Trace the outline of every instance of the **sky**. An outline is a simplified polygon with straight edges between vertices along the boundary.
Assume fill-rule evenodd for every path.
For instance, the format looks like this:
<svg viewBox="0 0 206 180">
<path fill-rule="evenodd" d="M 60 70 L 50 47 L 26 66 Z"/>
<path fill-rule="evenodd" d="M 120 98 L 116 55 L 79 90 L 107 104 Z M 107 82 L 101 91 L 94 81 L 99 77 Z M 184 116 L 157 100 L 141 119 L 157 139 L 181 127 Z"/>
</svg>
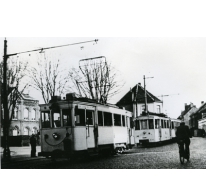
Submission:
<svg viewBox="0 0 206 180">
<path fill-rule="evenodd" d="M 98 43 L 89 43 L 77 45 L 58 48 L 50 50 L 45 50 L 45 54 L 40 54 L 37 52 L 23 54 L 18 56 L 19 59 L 29 61 L 30 66 L 35 66 L 37 59 L 41 56 L 48 55 L 52 60 L 60 59 L 64 68 L 69 69 L 73 67 L 78 68 L 79 64 L 79 60 L 99 56 L 105 56 L 108 62 L 110 62 L 120 73 L 125 82 L 124 86 L 121 90 L 119 94 L 116 95 L 108 102 L 115 103 L 123 96 L 134 86 L 138 83 L 143 85 L 143 76 L 148 77 L 155 77 L 146 79 L 146 89 L 153 94 L 162 100 L 162 95 L 170 95 L 163 97 L 163 110 L 169 117 L 176 118 L 179 116 L 184 107 L 185 103 L 189 104 L 193 103 L 196 107 L 200 107 L 202 101 L 206 101 L 205 91 L 206 93 L 206 78 L 205 74 L 206 60 L 206 38 L 192 37 L 185 38 L 177 37 L 152 37 L 132 37 L 128 38 L 124 37 L 82 37 L 63 37 L 59 38 L 49 37 L 42 38 L 34 37 L 35 38 L 29 37 L 24 38 L 20 37 L 7 37 L 8 53 L 9 54 L 46 47 L 62 45 L 99 39 Z M 33 89 L 26 91 L 33 97 L 43 103 L 40 93 Z M 4 38 L 0 37 L 0 57 L 3 57 L 3 48 Z"/>
<path fill-rule="evenodd" d="M 68 47 L 45 52 L 55 58 L 59 57 L 64 62 L 65 68 L 78 67 L 78 61 L 83 58 L 98 56 L 103 55 L 121 72 L 126 82 L 120 93 L 112 99 L 115 104 L 131 87 L 140 82 L 143 84 L 143 76 L 150 77 L 155 77 L 146 81 L 146 89 L 156 96 L 175 94 L 180 94 L 163 98 L 164 104 L 164 108 L 170 117 L 175 118 L 179 115 L 184 108 L 184 104 L 192 102 L 199 108 L 201 101 L 206 101 L 205 93 L 206 89 L 205 81 L 206 49 L 205 1 L 201 0 L 174 0 L 170 1 L 160 0 L 129 0 L 125 1 L 119 0 L 106 0 L 102 1 L 90 0 L 85 1 L 83 0 L 70 1 L 61 0 L 57 1 L 41 0 L 30 1 L 22 0 L 17 1 L 13 0 L 1 1 L 0 14 L 0 20 L 1 24 L 0 35 L 0 58 L 3 54 L 3 43 L 4 37 L 7 37 L 8 43 L 8 53 L 14 53 L 41 47 L 45 47 L 65 44 L 98 38 L 99 41 L 97 45 L 90 44 L 84 45 L 84 49 L 80 51 L 80 46 Z M 169 173 L 165 170 L 161 170 L 161 176 L 154 171 L 147 174 L 139 169 L 138 172 L 139 177 L 143 176 L 147 179 L 154 178 L 154 175 L 160 179 Z M 30 64 L 34 65 L 39 54 L 31 53 L 31 56 L 25 55 L 20 56 L 21 59 L 29 60 Z M 188 170 L 186 173 L 189 179 L 197 178 L 197 176 L 202 177 L 201 173 L 192 173 Z M 128 178 L 128 174 L 121 170 L 114 176 L 123 179 Z M 30 90 L 30 94 L 38 99 L 42 96 L 33 90 Z M 54 179 L 59 178 L 59 173 L 51 173 Z M 178 176 L 185 178 L 185 174 L 178 171 Z M 36 175 L 28 177 L 36 179 Z M 109 175 L 111 179 L 111 173 L 104 173 Z"/>
</svg>

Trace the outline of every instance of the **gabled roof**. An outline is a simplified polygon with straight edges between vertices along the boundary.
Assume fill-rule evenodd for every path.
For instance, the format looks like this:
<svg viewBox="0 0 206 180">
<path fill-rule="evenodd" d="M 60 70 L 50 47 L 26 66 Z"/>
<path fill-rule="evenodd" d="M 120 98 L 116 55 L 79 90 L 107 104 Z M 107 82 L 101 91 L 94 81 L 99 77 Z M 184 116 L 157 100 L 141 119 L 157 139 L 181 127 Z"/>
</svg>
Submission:
<svg viewBox="0 0 206 180">
<path fill-rule="evenodd" d="M 194 114 L 197 110 L 196 106 L 187 105 L 186 111 L 185 109 L 177 119 L 182 119 L 184 115 L 186 115 L 191 109 L 196 108 L 196 110 L 194 110 L 194 111 L 190 116 Z"/>
<path fill-rule="evenodd" d="M 131 104 L 133 103 L 132 94 L 133 92 L 135 95 L 134 100 L 137 100 L 137 103 L 145 103 L 145 100 L 144 95 L 145 95 L 144 88 L 139 84 L 138 84 L 135 86 L 129 91 L 116 103 L 118 107 L 119 106 L 125 105 L 127 104 Z M 159 102 L 163 102 L 162 101 L 149 92 L 147 91 L 146 90 L 147 98 L 147 103 Z"/>
<path fill-rule="evenodd" d="M 35 99 L 28 94 L 26 94 L 22 93 L 21 95 L 24 100 L 33 100 Z"/>
<path fill-rule="evenodd" d="M 194 113 L 194 114 L 201 113 L 201 111 L 205 110 L 206 108 L 206 103 L 203 103 Z"/>
</svg>

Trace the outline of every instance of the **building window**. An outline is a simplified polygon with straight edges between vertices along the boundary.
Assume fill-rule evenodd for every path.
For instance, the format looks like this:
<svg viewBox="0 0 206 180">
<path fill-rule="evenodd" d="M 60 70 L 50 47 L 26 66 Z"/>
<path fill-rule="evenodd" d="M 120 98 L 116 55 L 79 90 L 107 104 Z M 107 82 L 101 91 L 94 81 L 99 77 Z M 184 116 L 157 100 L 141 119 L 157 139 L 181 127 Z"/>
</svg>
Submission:
<svg viewBox="0 0 206 180">
<path fill-rule="evenodd" d="M 24 130 L 24 135 L 29 135 L 29 127 L 25 127 Z"/>
<path fill-rule="evenodd" d="M 13 119 L 18 119 L 18 109 L 16 107 L 14 110 Z"/>
<path fill-rule="evenodd" d="M 37 128 L 35 127 L 33 127 L 32 132 L 32 134 L 37 134 Z"/>
<path fill-rule="evenodd" d="M 37 110 L 33 109 L 32 108 L 31 115 L 32 120 L 36 120 L 36 111 Z"/>
<path fill-rule="evenodd" d="M 27 119 L 28 121 L 29 117 L 29 110 L 30 109 L 26 108 L 24 110 L 24 119 Z"/>
<path fill-rule="evenodd" d="M 20 127 L 16 126 L 12 129 L 11 135 L 14 136 L 18 136 L 19 134 L 19 128 Z"/>
<path fill-rule="evenodd" d="M 157 105 L 157 113 L 161 113 L 160 105 Z"/>
<path fill-rule="evenodd" d="M 145 110 L 145 105 L 142 105 L 141 108 L 142 114 Z"/>
</svg>

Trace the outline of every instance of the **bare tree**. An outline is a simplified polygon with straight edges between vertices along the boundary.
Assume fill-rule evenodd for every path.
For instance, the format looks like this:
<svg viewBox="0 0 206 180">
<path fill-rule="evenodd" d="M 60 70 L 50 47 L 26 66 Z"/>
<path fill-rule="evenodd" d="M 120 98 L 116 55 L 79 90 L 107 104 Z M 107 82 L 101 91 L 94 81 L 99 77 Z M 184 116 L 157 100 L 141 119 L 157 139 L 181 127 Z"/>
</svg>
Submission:
<svg viewBox="0 0 206 180">
<path fill-rule="evenodd" d="M 7 86 L 8 92 L 8 109 L 10 114 L 9 116 L 9 120 L 8 124 L 10 125 L 12 119 L 14 114 L 14 110 L 16 107 L 18 103 L 18 101 L 21 97 L 22 94 L 28 85 L 27 81 L 25 81 L 26 76 L 27 74 L 28 62 L 18 61 L 18 60 L 14 58 L 10 58 L 8 62 L 7 76 L 7 80 L 8 88 Z M 0 82 L 3 83 L 3 62 L 0 62 Z M 4 93 L 2 89 L 2 103 L 4 98 Z"/>
<path fill-rule="evenodd" d="M 67 72 L 66 69 L 62 69 L 60 66 L 61 64 L 59 58 L 55 61 L 51 60 L 53 59 L 47 56 L 43 57 L 39 58 L 37 62 L 37 67 L 32 67 L 30 76 L 32 80 L 32 82 L 31 86 L 40 92 L 45 103 L 48 103 L 52 96 L 58 95 L 60 96 L 64 94 L 67 89 L 68 91 L 69 83 L 69 77 Z"/>
<path fill-rule="evenodd" d="M 113 96 L 119 92 L 121 88 L 124 84 L 124 81 L 120 81 L 118 78 L 120 77 L 120 73 L 107 62 L 105 57 L 101 56 L 102 57 L 97 57 L 93 58 L 80 60 L 79 64 L 79 68 L 78 70 L 74 68 L 70 71 L 70 76 L 75 88 L 80 96 L 89 98 L 94 99 L 98 102 L 103 103 L 107 103 L 108 100 Z"/>
</svg>

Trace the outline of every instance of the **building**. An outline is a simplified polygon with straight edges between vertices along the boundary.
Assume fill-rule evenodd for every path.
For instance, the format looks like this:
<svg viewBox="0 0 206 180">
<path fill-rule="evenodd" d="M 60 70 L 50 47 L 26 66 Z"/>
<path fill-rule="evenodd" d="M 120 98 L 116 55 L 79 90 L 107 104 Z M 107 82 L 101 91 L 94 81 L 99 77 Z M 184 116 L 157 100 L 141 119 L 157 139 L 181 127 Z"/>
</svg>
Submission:
<svg viewBox="0 0 206 180">
<path fill-rule="evenodd" d="M 126 110 L 134 112 L 133 113 L 134 117 L 137 117 L 143 114 L 145 110 L 145 90 L 141 85 L 140 83 L 135 86 L 122 97 L 116 104 L 117 106 L 124 107 Z M 163 105 L 162 101 L 149 92 L 147 91 L 146 90 L 147 102 L 147 109 L 149 113 L 163 114 Z"/>
<path fill-rule="evenodd" d="M 22 93 L 21 98 L 18 102 L 16 108 L 15 108 L 13 117 L 11 122 L 10 131 L 10 136 L 27 135 L 29 135 L 29 137 L 32 133 L 37 134 L 37 131 L 39 131 L 39 122 L 40 114 L 39 109 L 39 104 L 38 100 L 34 100 L 32 97 L 27 94 L 23 94 Z"/>
<path fill-rule="evenodd" d="M 192 128 L 193 126 L 192 121 L 190 116 L 195 112 L 196 112 L 198 108 L 194 105 L 192 104 L 194 103 L 190 103 L 188 106 L 187 103 L 185 103 L 185 110 L 181 112 L 181 115 L 176 119 L 178 119 L 182 120 L 186 123 L 184 124 L 189 126 L 189 128 Z"/>
<path fill-rule="evenodd" d="M 17 102 L 11 122 L 9 132 L 10 145 L 28 145 L 29 143 L 29 137 L 30 137 L 32 133 L 37 134 L 39 130 L 39 124 L 40 114 L 39 101 L 34 99 L 30 96 L 27 94 L 21 94 L 19 99 Z M 1 136 L 3 136 L 3 129 L 1 126 Z M 11 111 L 10 114 L 11 116 Z"/>
<path fill-rule="evenodd" d="M 203 100 L 201 103 L 201 105 L 193 114 L 192 113 L 190 117 L 191 119 L 191 124 L 193 128 L 194 126 L 194 129 L 203 129 L 203 127 L 206 131 L 206 102 L 205 104 Z"/>
</svg>

